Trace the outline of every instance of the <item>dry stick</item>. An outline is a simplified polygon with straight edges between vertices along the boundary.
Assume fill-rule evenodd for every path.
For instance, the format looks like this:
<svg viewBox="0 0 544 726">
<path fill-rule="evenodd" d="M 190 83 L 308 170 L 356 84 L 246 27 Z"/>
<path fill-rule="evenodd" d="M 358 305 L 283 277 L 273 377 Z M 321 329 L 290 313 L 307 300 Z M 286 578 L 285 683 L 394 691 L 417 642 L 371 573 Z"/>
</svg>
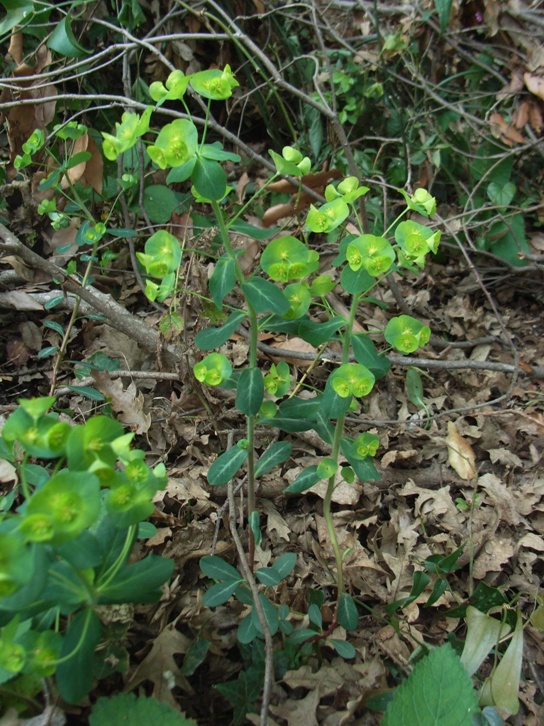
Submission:
<svg viewBox="0 0 544 726">
<path fill-rule="evenodd" d="M 83 288 L 67 277 L 66 273 L 27 248 L 18 241 L 15 245 L 10 241 L 0 247 L 5 250 L 17 254 L 27 263 L 45 271 L 52 276 L 65 279 L 64 288 L 73 295 L 81 297 L 91 308 L 103 314 L 111 325 L 135 340 L 147 350 L 154 352 L 159 342 L 159 338 L 155 331 L 135 318 L 111 298 L 91 287 Z M 460 369 L 517 373 L 521 376 L 544 378 L 544 366 L 530 366 L 530 372 L 507 363 L 418 358 L 407 356 L 387 355 L 388 360 L 394 365 L 402 367 L 417 366 L 425 368 L 440 370 Z M 286 349 L 282 349 L 259 342 L 258 346 L 261 351 L 278 359 L 289 358 L 307 361 L 315 361 L 316 354 Z M 115 377 L 155 378 L 166 380 L 180 380 L 177 373 L 126 370 L 109 373 Z M 486 336 L 475 340 L 450 343 L 443 341 L 436 341 L 442 346 L 462 349 L 495 342 L 502 343 L 494 336 Z M 27 293 L 28 297 L 42 306 L 57 294 L 53 292 Z M 332 351 L 326 350 L 319 356 L 321 360 L 337 361 L 341 359 L 340 355 Z M 14 307 L 8 293 L 0 293 L 0 306 Z M 62 304 L 71 310 L 75 300 L 68 294 Z M 6 240 L 6 229 L 0 224 L 0 236 Z M 85 315 L 92 311 L 83 306 L 80 311 Z M 171 356 L 176 355 L 175 349 L 168 349 Z M 245 330 L 241 327 L 238 332 L 245 336 Z"/>
<path fill-rule="evenodd" d="M 25 245 L 1 223 L 0 225 L 0 238 L 3 242 L 0 249 L 17 255 L 32 268 L 37 268 L 47 273 L 52 279 L 60 281 L 63 289 L 68 293 L 72 293 L 89 304 L 98 312 L 104 315 L 112 326 L 132 338 L 144 349 L 155 354 L 161 349 L 168 366 L 174 369 L 179 358 L 179 353 L 173 345 L 166 345 L 161 348 L 162 342 L 158 333 L 130 314 L 110 296 L 100 292 L 89 286 L 84 288 L 80 285 L 61 268 L 43 258 Z"/>
<path fill-rule="evenodd" d="M 273 649 L 273 641 L 259 596 L 258 588 L 245 554 L 243 546 L 238 533 L 236 519 L 236 512 L 232 482 L 230 481 L 228 485 L 229 517 L 229 523 L 232 537 L 234 541 L 243 575 L 247 582 L 252 593 L 254 604 L 263 633 L 265 642 L 265 667 L 262 702 L 260 717 L 260 726 L 267 726 L 268 710 L 274 678 Z"/>
</svg>

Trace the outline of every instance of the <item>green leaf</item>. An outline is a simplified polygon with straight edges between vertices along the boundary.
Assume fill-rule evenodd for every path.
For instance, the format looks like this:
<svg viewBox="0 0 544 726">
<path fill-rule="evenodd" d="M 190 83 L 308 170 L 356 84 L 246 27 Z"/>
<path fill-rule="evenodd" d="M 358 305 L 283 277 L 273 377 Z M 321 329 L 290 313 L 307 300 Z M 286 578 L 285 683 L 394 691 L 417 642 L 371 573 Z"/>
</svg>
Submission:
<svg viewBox="0 0 544 726">
<path fill-rule="evenodd" d="M 445 579 L 437 578 L 434 583 L 431 593 L 426 601 L 425 606 L 431 607 L 443 594 L 446 590 L 448 586 L 447 580 Z"/>
<path fill-rule="evenodd" d="M 433 650 L 421 661 L 417 664 L 412 673 L 399 687 L 385 714 L 381 726 L 436 726 L 473 726 L 472 715 L 478 712 L 478 701 L 469 676 L 449 643 Z"/>
<path fill-rule="evenodd" d="M 340 625 L 346 630 L 356 630 L 359 621 L 359 617 L 356 605 L 352 596 L 346 593 L 341 593 L 339 598 L 337 612 L 337 618 Z"/>
<path fill-rule="evenodd" d="M 336 651 L 342 658 L 349 659 L 356 657 L 356 651 L 353 645 L 345 640 L 339 640 L 330 638 L 326 640 L 327 644 L 332 645 Z"/>
<path fill-rule="evenodd" d="M 242 449 L 237 446 L 233 446 L 218 457 L 209 468 L 208 475 L 208 482 L 213 486 L 220 486 L 225 484 L 233 478 L 247 458 L 249 452 L 245 449 Z"/>
<path fill-rule="evenodd" d="M 267 228 L 265 229 L 256 227 L 241 219 L 237 219 L 229 225 L 229 229 L 240 234 L 248 236 L 253 239 L 258 240 L 263 240 L 275 235 L 279 231 L 278 228 Z"/>
<path fill-rule="evenodd" d="M 67 388 L 77 394 L 94 401 L 105 401 L 105 396 L 101 392 L 94 388 L 85 386 L 67 386 Z"/>
<path fill-rule="evenodd" d="M 352 295 L 364 293 L 369 290 L 375 285 L 376 281 L 363 267 L 356 271 L 352 270 L 348 265 L 343 268 L 340 280 L 341 284 L 345 291 Z"/>
<path fill-rule="evenodd" d="M 128 724 L 147 724 L 151 726 L 158 724 L 162 726 L 198 726 L 195 721 L 184 716 L 167 704 L 151 697 L 142 696 L 136 697 L 135 693 L 121 693 L 108 698 L 103 697 L 97 700 L 89 717 L 89 726 L 110 726 L 124 722 Z"/>
<path fill-rule="evenodd" d="M 271 635 L 275 635 L 278 630 L 279 626 L 278 609 L 263 593 L 259 593 L 259 598 L 265 618 L 268 627 Z M 253 623 L 258 633 L 263 634 L 263 630 L 255 607 L 253 607 L 251 615 Z"/>
<path fill-rule="evenodd" d="M 46 43 L 47 47 L 63 56 L 78 58 L 87 55 L 91 51 L 87 51 L 75 38 L 71 25 L 71 18 L 67 15 L 60 20 L 55 26 L 53 32 Z"/>
<path fill-rule="evenodd" d="M 488 197 L 492 204 L 501 207 L 505 207 L 509 205 L 516 193 L 516 185 L 510 181 L 501 186 L 500 184 L 493 180 L 488 186 L 486 191 Z"/>
<path fill-rule="evenodd" d="M 236 680 L 231 681 L 219 684 L 215 687 L 231 705 L 234 710 L 233 716 L 234 716 L 233 722 L 234 726 L 240 726 L 246 722 L 246 713 L 256 713 L 255 702 L 261 694 L 262 686 L 262 674 L 258 673 L 254 668 L 249 670 L 241 672 Z"/>
<path fill-rule="evenodd" d="M 377 379 L 384 377 L 389 371 L 391 367 L 391 363 L 385 355 L 379 354 L 372 340 L 365 333 L 356 333 L 351 338 L 354 355 L 358 363 L 362 364 L 370 370 Z"/>
<path fill-rule="evenodd" d="M 449 23 L 452 1 L 453 0 L 435 0 L 435 6 L 437 11 L 439 15 L 440 23 L 440 31 L 442 36 L 446 31 Z"/>
<path fill-rule="evenodd" d="M 223 604 L 228 601 L 239 585 L 242 579 L 237 582 L 228 581 L 224 582 L 220 582 L 212 586 L 204 595 L 203 602 L 206 607 L 216 607 Z"/>
<path fill-rule="evenodd" d="M 61 661 L 57 668 L 55 678 L 60 695 L 68 704 L 76 704 L 87 695 L 91 688 L 93 681 L 93 670 L 89 666 L 93 660 L 94 652 L 101 637 L 101 623 L 93 609 L 89 608 L 81 611 L 71 620 L 64 638 L 61 651 Z"/>
<path fill-rule="evenodd" d="M 206 159 L 202 157 L 198 157 L 191 175 L 191 179 L 197 192 L 206 199 L 213 201 L 220 201 L 225 195 L 227 187 L 227 178 L 225 170 L 218 162 Z"/>
<path fill-rule="evenodd" d="M 406 389 L 408 397 L 411 403 L 419 407 L 425 407 L 425 403 L 423 397 L 423 386 L 421 377 L 417 369 L 411 366 L 406 370 Z"/>
<path fill-rule="evenodd" d="M 59 323 L 55 321 L 47 320 L 48 321 L 44 321 L 43 326 L 56 332 L 61 336 L 65 335 L 64 334 L 64 329 Z"/>
<path fill-rule="evenodd" d="M 304 320 L 300 322 L 298 333 L 301 338 L 312 345 L 316 347 L 337 338 L 335 334 L 340 328 L 346 325 L 346 320 L 342 317 L 336 316 L 323 323 L 309 320 Z"/>
<path fill-rule="evenodd" d="M 14 27 L 21 24 L 25 19 L 29 22 L 33 19 L 34 13 L 34 5 L 33 0 L 3 0 L 1 4 L 7 12 L 6 16 L 0 24 L 0 35 L 4 35 Z"/>
<path fill-rule="evenodd" d="M 59 349 L 59 346 L 47 346 L 39 351 L 37 355 L 37 359 L 42 359 L 53 356 Z"/>
<path fill-rule="evenodd" d="M 284 489 L 284 493 L 302 493 L 313 486 L 320 481 L 320 477 L 317 473 L 317 465 L 312 465 L 305 468 L 288 487 Z"/>
<path fill-rule="evenodd" d="M 272 312 L 281 315 L 286 314 L 290 307 L 288 300 L 284 296 L 282 292 L 274 283 L 255 276 L 253 276 L 242 284 L 242 289 L 248 300 L 258 313 L 265 313 Z"/>
<path fill-rule="evenodd" d="M 197 333 L 195 340 L 196 345 L 202 350 L 211 350 L 219 347 L 225 343 L 231 336 L 245 317 L 246 313 L 242 311 L 233 311 L 229 316 L 224 324 L 219 327 L 209 327 L 202 330 Z"/>
<path fill-rule="evenodd" d="M 262 372 L 260 368 L 251 368 L 243 370 L 238 381 L 235 406 L 239 411 L 247 416 L 253 416 L 257 414 L 264 399 L 264 381 Z"/>
<path fill-rule="evenodd" d="M 297 560 L 297 555 L 291 552 L 287 552 L 278 557 L 273 563 L 272 568 L 277 571 L 282 579 L 288 576 L 293 570 L 296 564 Z"/>
<path fill-rule="evenodd" d="M 62 170 L 68 170 L 91 159 L 93 155 L 89 152 L 82 151 L 75 154 L 68 159 L 62 166 Z"/>
<path fill-rule="evenodd" d="M 292 447 L 290 443 L 285 441 L 280 442 L 276 442 L 269 447 L 258 460 L 255 467 L 255 477 L 258 477 L 270 471 L 275 467 L 287 460 L 291 453 Z"/>
<path fill-rule="evenodd" d="M 241 160 L 241 157 L 237 154 L 225 151 L 219 141 L 212 144 L 204 144 L 201 148 L 201 154 L 203 158 L 218 161 L 232 161 L 238 164 Z"/>
<path fill-rule="evenodd" d="M 156 603 L 162 594 L 162 585 L 171 578 L 174 568 L 173 560 L 154 555 L 148 555 L 147 557 L 121 569 L 112 582 L 104 586 L 98 583 L 99 600 L 100 604 L 121 603 Z"/>
<path fill-rule="evenodd" d="M 200 637 L 193 638 L 193 640 L 184 656 L 181 672 L 184 676 L 192 676 L 196 670 L 205 658 L 210 646 L 210 641 Z"/>
<path fill-rule="evenodd" d="M 209 281 L 209 288 L 212 299 L 217 308 L 221 309 L 222 303 L 225 296 L 232 291 L 236 283 L 236 265 L 234 260 L 226 254 L 218 259 L 214 270 Z"/>
<path fill-rule="evenodd" d="M 276 586 L 280 583 L 282 578 L 277 571 L 270 567 L 265 568 L 260 568 L 255 571 L 255 576 L 260 582 L 266 586 Z"/>
<path fill-rule="evenodd" d="M 240 582 L 240 574 L 237 569 L 218 556 L 212 555 L 202 557 L 200 561 L 200 568 L 205 575 L 214 580 L 221 581 L 233 581 Z"/>
<path fill-rule="evenodd" d="M 253 535 L 254 540 L 257 547 L 261 547 L 262 537 L 262 533 L 260 525 L 260 516 L 258 511 L 255 510 L 250 513 L 248 520 L 249 527 Z"/>
<path fill-rule="evenodd" d="M 143 202 L 144 209 L 152 222 L 158 224 L 166 224 L 170 219 L 173 212 L 179 207 L 180 203 L 174 191 L 164 185 L 157 184 L 149 186 L 144 189 Z"/>
<path fill-rule="evenodd" d="M 237 639 L 238 643 L 247 644 L 253 642 L 258 635 L 258 632 L 254 624 L 251 612 L 240 621 L 237 632 Z"/>
</svg>

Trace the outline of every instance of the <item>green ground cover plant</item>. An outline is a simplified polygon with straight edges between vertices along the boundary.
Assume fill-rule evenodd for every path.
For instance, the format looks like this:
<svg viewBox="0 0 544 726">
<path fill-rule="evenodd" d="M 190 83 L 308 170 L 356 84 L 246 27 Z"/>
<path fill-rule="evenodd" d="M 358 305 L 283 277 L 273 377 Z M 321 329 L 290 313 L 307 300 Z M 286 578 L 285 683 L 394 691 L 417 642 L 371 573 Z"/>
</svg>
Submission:
<svg viewBox="0 0 544 726">
<path fill-rule="evenodd" d="M 0 527 L 0 624 L 0 692 L 16 681 L 29 698 L 41 691 L 41 678 L 54 678 L 59 695 L 68 703 L 76 704 L 88 694 L 95 678 L 113 672 L 108 660 L 122 638 L 122 632 L 108 631 L 106 613 L 112 606 L 157 601 L 161 594 L 161 586 L 170 578 L 175 563 L 153 555 L 129 564 L 129 557 L 138 538 L 151 536 L 155 528 L 145 521 L 153 510 L 152 498 L 166 483 L 164 464 L 151 469 L 144 461 L 144 451 L 131 447 L 132 434 L 126 434 L 121 424 L 106 416 L 91 417 L 83 424 L 74 426 L 51 411 L 55 398 L 22 400 L 1 431 L 0 450 L 2 458 L 16 468 L 18 485 L 3 500 Z M 94 655 L 99 643 L 106 645 L 99 656 Z"/>
<path fill-rule="evenodd" d="M 232 706 L 236 725 L 261 707 L 261 723 L 266 723 L 271 684 L 287 672 L 336 655 L 348 661 L 356 657 L 355 638 L 367 611 L 400 633 L 409 607 L 433 608 L 446 592 L 457 599 L 454 578 L 461 555 L 472 550 L 473 542 L 417 563 L 411 592 L 374 609 L 347 589 L 343 571 L 350 549 L 342 549 L 333 519 L 333 495 L 338 485 L 379 481 L 376 458 L 381 438 L 356 426 L 373 390 L 390 375 L 389 355 L 412 356 L 428 344 L 432 329 L 404 307 L 382 326 L 359 332 L 361 308 L 385 307 L 376 292 L 384 281 L 427 270 L 430 261 L 444 258 L 436 204 L 458 200 L 465 206 L 457 242 L 516 266 L 525 265 L 528 226 L 535 225 L 537 194 L 512 155 L 499 159 L 505 144 L 496 138 L 478 142 L 461 128 L 457 92 L 444 81 L 444 105 L 434 127 L 419 87 L 397 98 L 397 77 L 408 68 L 419 78 L 429 62 L 417 42 L 395 33 L 381 39 L 377 63 L 363 64 L 351 51 L 319 47 L 316 57 L 306 53 L 309 36 L 295 33 L 299 19 L 286 8 L 287 23 L 276 25 L 287 46 L 304 56 L 286 67 L 285 76 L 306 89 L 310 104 L 283 104 L 284 87 L 265 77 L 270 69 L 257 52 L 252 69 L 234 73 L 229 65 L 188 73 L 172 68 L 148 85 L 140 79 L 125 89 L 136 101 L 131 110 L 105 109 L 98 125 L 57 119 L 31 134 L 12 161 L 18 179 L 31 175 L 42 199 L 35 212 L 56 231 L 77 227 L 75 239 L 55 250 L 61 256 L 77 246 L 77 257 L 63 267 L 85 292 L 118 255 L 120 241 L 130 246 L 134 273 L 150 305 L 160 312 L 155 341 L 161 352 L 184 331 L 180 302 L 187 293 L 185 267 L 194 253 L 208 266 L 208 288 L 199 290 L 201 316 L 190 367 L 201 401 L 218 392 L 244 423 L 229 434 L 229 443 L 207 469 L 208 484 L 224 492 L 236 558 L 211 554 L 200 558 L 201 573 L 210 580 L 202 604 L 216 612 L 230 604 L 237 613 L 236 636 L 243 669 L 216 688 Z M 137 540 L 154 535 L 152 499 L 166 486 L 166 467 L 149 467 L 144 450 L 131 448 L 131 436 L 110 416 L 95 416 L 76 426 L 61 415 L 52 397 L 24 400 L 4 425 L 0 453 L 17 471 L 17 488 L 2 500 L 0 606 L 0 690 L 21 682 L 33 697 L 41 691 L 40 679 L 51 679 L 64 702 L 76 704 L 90 692 L 94 677 L 111 676 L 103 656 L 123 650 L 123 635 L 106 625 L 104 606 L 157 601 L 173 570 L 173 561 L 153 556 L 128 564 Z M 397 689 L 367 706 L 385 714 L 382 723 L 502 724 L 495 706 L 508 715 L 517 712 L 524 622 L 514 595 L 480 584 L 446 616 L 459 617 L 465 640 L 434 648 L 430 642 L 416 649 L 412 664 L 394 678 Z M 280 600 L 297 567 L 297 554 L 283 551 L 266 566 L 257 565 L 264 532 L 257 488 L 267 474 L 286 475 L 293 457 L 292 434 L 314 430 L 331 451 L 303 469 L 283 493 L 298 496 L 324 483 L 323 515 L 334 562 L 327 587 L 311 591 L 303 613 Z M 278 145 L 268 152 L 269 177 L 234 200 L 233 165 L 250 166 L 244 149 L 221 141 L 214 115 L 237 98 L 244 72 L 251 77 L 265 115 L 273 97 L 281 108 L 282 124 L 269 123 Z M 287 362 L 259 357 L 259 340 L 264 333 L 298 337 L 325 355 L 322 389 L 295 373 Z M 67 325 L 47 319 L 48 341 L 38 358 L 54 360 L 49 393 L 54 394 L 62 372 L 73 368 L 67 354 L 80 320 L 103 322 L 104 317 L 81 312 L 79 296 Z M 269 187 L 288 177 L 297 201 L 310 191 L 311 202 L 286 233 L 246 222 L 249 212 L 259 216 L 275 197 Z M 174 723 L 190 723 L 172 714 L 159 714 L 156 700 L 121 696 L 97 704 L 91 723 L 106 723 L 110 709 L 123 708 L 135 718 L 169 718 Z M 498 81 L 487 76 L 494 62 L 486 57 L 458 73 L 470 89 L 485 81 L 489 94 L 473 112 L 491 113 Z M 85 57 L 86 51 L 73 34 L 80 20 L 67 15 L 47 43 L 49 50 L 69 58 Z M 430 426 L 432 414 L 426 398 L 424 366 L 406 365 L 405 394 Z M 122 2 L 114 25 L 96 33 L 119 33 L 126 40 L 146 18 L 139 3 Z M 189 214 L 206 234 L 202 244 L 179 238 L 167 224 L 177 215 Z M 232 238 L 238 233 L 267 244 L 249 270 Z M 251 52 L 215 2 L 211 15 L 246 60 Z M 77 171 L 99 158 L 105 171 L 102 191 L 81 183 Z M 107 354 L 95 354 L 75 367 L 77 377 L 119 366 Z M 338 174 L 332 182 L 308 190 L 308 178 L 330 158 Z M 340 124 L 352 137 L 373 131 L 368 143 L 353 150 L 333 137 Z M 86 382 L 69 388 L 111 410 L 106 396 Z M 248 342 L 247 363 L 235 362 L 228 341 L 241 334 Z M 238 532 L 233 497 L 241 482 L 247 491 L 242 526 Z M 198 652 L 187 676 L 206 663 L 209 642 L 197 635 Z M 347 303 L 347 314 L 335 312 L 327 297 L 335 288 Z M 449 3 L 435 3 L 442 34 L 448 25 Z M 317 90 L 309 91 L 317 60 L 324 70 Z M 67 296 L 61 291 L 46 303 L 47 312 L 61 306 Z M 490 653 L 494 664 L 486 679 L 476 674 Z M 402 153 L 390 151 L 381 134 L 401 141 Z M 477 158 L 470 168 L 459 160 L 456 147 Z M 19 23 L 35 4 L 15 3 Z M 129 215 L 143 215 L 147 227 L 136 232 Z M 456 501 L 472 513 L 480 495 Z M 445 682 L 428 700 L 428 685 Z M 2 33 L 14 29 L 11 18 L 2 22 Z M 416 173 L 425 187 L 406 182 Z M 372 175 L 381 185 L 360 183 Z M 174 107 L 184 118 L 168 119 Z M 389 205 L 378 189 L 390 190 Z M 256 84 L 255 67 L 266 79 Z M 33 16 L 47 24 L 53 15 Z"/>
</svg>

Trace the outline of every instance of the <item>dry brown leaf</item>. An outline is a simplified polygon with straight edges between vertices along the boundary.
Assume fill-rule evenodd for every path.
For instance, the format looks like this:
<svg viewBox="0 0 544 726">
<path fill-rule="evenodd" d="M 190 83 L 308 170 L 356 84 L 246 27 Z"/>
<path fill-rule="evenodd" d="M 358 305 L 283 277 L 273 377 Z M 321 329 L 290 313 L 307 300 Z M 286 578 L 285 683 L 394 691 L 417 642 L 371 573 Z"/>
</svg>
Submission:
<svg viewBox="0 0 544 726">
<path fill-rule="evenodd" d="M 177 629 L 173 623 L 167 626 L 156 638 L 150 651 L 141 662 L 125 687 L 125 692 L 132 691 L 145 681 L 150 681 L 153 685 L 152 695 L 159 700 L 167 703 L 177 710 L 179 706 L 173 693 L 174 686 L 178 686 L 190 694 L 195 693 L 187 680 L 182 674 L 174 658 L 175 654 L 186 653 L 191 641 Z"/>
<path fill-rule="evenodd" d="M 458 433 L 456 426 L 453 422 L 448 422 L 448 434 L 445 440 L 448 450 L 448 462 L 461 479 L 468 480 L 475 478 L 477 473 L 474 451 L 468 441 Z"/>
<path fill-rule="evenodd" d="M 131 382 L 126 390 L 123 389 L 123 384 L 121 379 L 112 380 L 106 371 L 93 371 L 92 374 L 98 389 L 111 399 L 110 402 L 113 410 L 119 414 L 119 420 L 124 424 L 131 427 L 137 434 L 142 434 L 147 432 L 151 424 L 151 415 L 144 412 L 144 397 L 142 392 L 137 390 L 135 382 Z"/>
<path fill-rule="evenodd" d="M 525 73 L 523 77 L 526 86 L 529 91 L 530 92 L 542 100 L 544 100 L 544 77 L 535 74 L 529 73 Z"/>
<path fill-rule="evenodd" d="M 313 355 L 317 355 L 317 349 L 309 343 L 298 337 L 292 337 L 273 346 L 281 350 L 294 351 L 304 353 L 310 353 Z M 312 360 L 303 360 L 296 358 L 282 357 L 281 360 L 285 360 L 287 363 L 301 367 L 306 367 L 312 364 Z M 273 360 L 278 360 L 280 359 L 273 358 Z"/>
</svg>

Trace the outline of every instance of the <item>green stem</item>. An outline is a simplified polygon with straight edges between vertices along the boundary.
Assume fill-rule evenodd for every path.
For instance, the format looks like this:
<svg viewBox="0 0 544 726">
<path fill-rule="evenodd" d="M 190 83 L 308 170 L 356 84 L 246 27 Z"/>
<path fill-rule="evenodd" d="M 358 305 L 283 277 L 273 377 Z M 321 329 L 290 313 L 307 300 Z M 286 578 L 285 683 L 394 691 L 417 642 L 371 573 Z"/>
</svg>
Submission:
<svg viewBox="0 0 544 726">
<path fill-rule="evenodd" d="M 248 443 L 248 457 L 247 461 L 248 481 L 248 498 L 247 513 L 249 520 L 255 509 L 255 478 L 254 474 L 255 458 L 255 416 L 246 416 L 246 427 Z M 211 201 L 212 206 L 224 248 L 229 256 L 234 261 L 236 279 L 241 286 L 245 282 L 245 278 L 234 251 L 231 243 L 228 230 L 220 205 L 218 201 Z M 258 336 L 258 320 L 256 310 L 246 297 L 249 322 L 249 369 L 257 368 Z M 250 568 L 253 569 L 254 539 L 252 529 L 248 526 L 249 552 L 249 560 Z"/>
<path fill-rule="evenodd" d="M 337 598 L 339 598 L 344 590 L 343 565 L 343 560 L 339 545 L 336 531 L 333 522 L 331 509 L 332 501 L 332 497 L 335 487 L 335 475 L 329 479 L 323 505 L 323 513 L 329 537 L 335 557 L 336 569 Z M 358 294 L 353 296 L 343 342 L 343 356 L 342 363 L 345 364 L 349 362 L 350 343 L 355 317 L 360 299 L 360 295 Z M 340 450 L 340 442 L 344 432 L 345 415 L 343 413 L 337 420 L 333 438 L 331 458 L 337 462 Z"/>
</svg>

